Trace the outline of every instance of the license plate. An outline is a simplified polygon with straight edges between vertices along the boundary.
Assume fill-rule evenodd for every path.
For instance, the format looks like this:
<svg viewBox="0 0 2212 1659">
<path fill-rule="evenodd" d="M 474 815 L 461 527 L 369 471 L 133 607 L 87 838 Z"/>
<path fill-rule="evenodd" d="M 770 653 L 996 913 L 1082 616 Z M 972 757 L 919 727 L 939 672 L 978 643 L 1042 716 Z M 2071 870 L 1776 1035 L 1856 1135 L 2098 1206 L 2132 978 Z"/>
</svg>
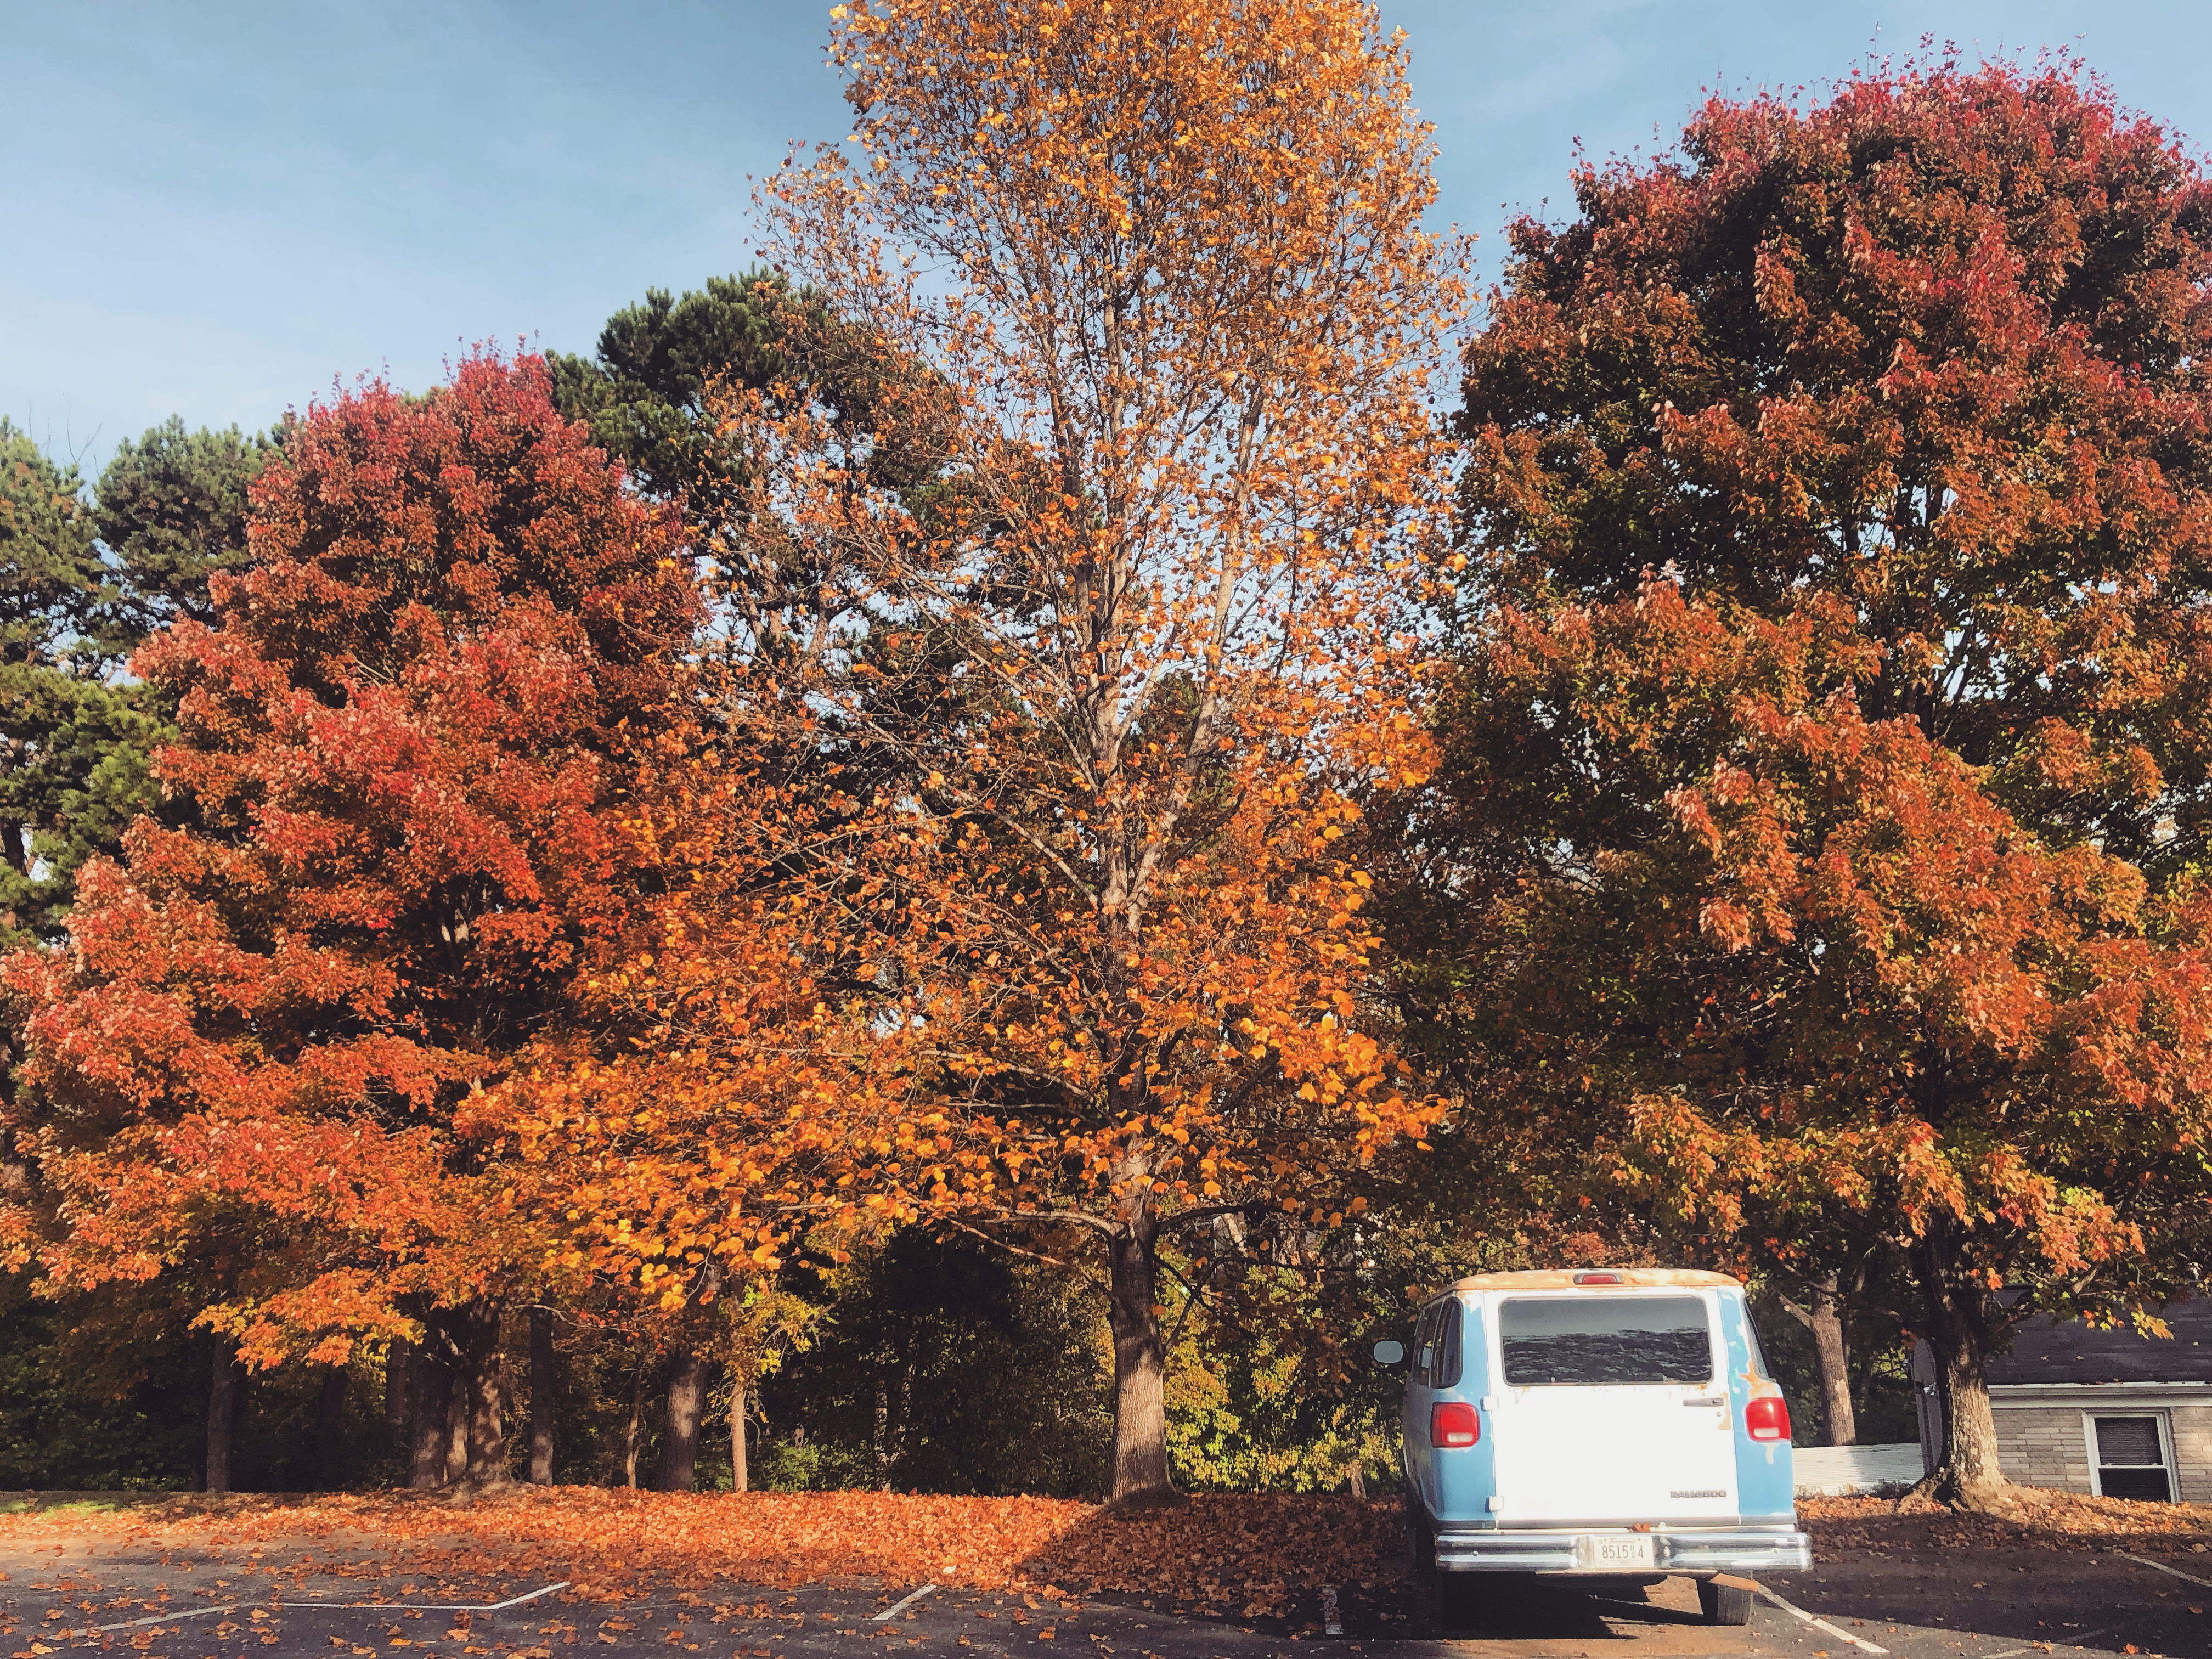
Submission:
<svg viewBox="0 0 2212 1659">
<path fill-rule="evenodd" d="M 1588 1534 L 1582 1537 L 1579 1565 L 1583 1571 L 1610 1571 L 1650 1570 L 1656 1566 L 1656 1542 L 1649 1534 Z"/>
</svg>

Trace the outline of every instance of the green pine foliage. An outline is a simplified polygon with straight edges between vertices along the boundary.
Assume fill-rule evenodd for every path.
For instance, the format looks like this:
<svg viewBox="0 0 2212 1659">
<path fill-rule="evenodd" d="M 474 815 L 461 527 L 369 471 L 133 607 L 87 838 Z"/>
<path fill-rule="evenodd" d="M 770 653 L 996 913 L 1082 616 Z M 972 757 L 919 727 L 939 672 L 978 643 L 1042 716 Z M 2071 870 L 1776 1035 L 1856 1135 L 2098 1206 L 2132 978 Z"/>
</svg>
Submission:
<svg viewBox="0 0 2212 1659">
<path fill-rule="evenodd" d="M 210 617 L 209 575 L 245 562 L 247 488 L 271 444 L 236 430 L 190 432 L 174 419 L 118 447 L 89 500 L 76 466 L 57 463 L 27 434 L 0 418 L 0 945 L 60 939 L 77 871 L 89 857 L 114 852 L 131 818 L 159 805 L 150 761 L 169 729 L 159 696 L 128 674 L 129 654 L 154 630 L 178 619 Z"/>
<path fill-rule="evenodd" d="M 766 386 L 779 368 L 776 343 L 784 284 L 768 272 L 709 278 L 703 289 L 674 298 L 665 290 L 648 289 L 644 302 L 616 313 L 601 332 L 594 358 L 551 353 L 556 403 L 569 418 L 587 422 L 602 448 L 627 466 L 636 486 L 649 495 L 687 500 L 702 518 L 735 476 L 732 459 L 716 431 L 710 403 L 716 388 Z"/>
<path fill-rule="evenodd" d="M 112 846 L 129 817 L 148 797 L 146 749 L 156 729 L 137 688 L 120 682 L 118 673 L 131 638 L 119 576 L 100 547 L 76 467 L 54 462 L 27 434 L 0 418 L 0 945 L 58 937 L 76 868 L 94 852 Z"/>
<path fill-rule="evenodd" d="M 177 617 L 212 620 L 208 578 L 216 572 L 237 570 L 248 557 L 246 530 L 249 488 L 276 441 L 264 436 L 243 434 L 239 428 L 189 430 L 173 416 L 135 442 L 125 440 L 100 475 L 92 517 L 98 537 L 110 553 L 128 616 L 139 638 Z"/>
</svg>

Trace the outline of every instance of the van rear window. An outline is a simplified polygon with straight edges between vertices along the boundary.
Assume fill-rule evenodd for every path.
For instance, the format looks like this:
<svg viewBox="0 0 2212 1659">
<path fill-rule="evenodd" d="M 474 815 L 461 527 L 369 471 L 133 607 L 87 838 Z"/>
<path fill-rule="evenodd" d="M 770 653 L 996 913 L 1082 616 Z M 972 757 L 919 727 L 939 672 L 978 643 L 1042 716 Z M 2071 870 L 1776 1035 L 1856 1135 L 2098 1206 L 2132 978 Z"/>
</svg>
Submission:
<svg viewBox="0 0 2212 1659">
<path fill-rule="evenodd" d="M 1504 1380 L 1509 1386 L 1559 1384 L 1705 1383 L 1712 1379 L 1712 1358 L 1705 1304 L 1701 1298 L 1579 1296 L 1557 1298 L 1512 1297 L 1503 1302 L 1499 1318 Z"/>
</svg>

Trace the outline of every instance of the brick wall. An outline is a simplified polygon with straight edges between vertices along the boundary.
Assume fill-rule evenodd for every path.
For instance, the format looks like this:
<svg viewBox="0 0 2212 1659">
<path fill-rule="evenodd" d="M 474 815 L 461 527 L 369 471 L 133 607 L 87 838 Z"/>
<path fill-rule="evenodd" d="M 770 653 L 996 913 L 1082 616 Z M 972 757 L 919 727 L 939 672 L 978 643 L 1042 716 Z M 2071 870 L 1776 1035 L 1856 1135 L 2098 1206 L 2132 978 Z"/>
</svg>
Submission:
<svg viewBox="0 0 2212 1659">
<path fill-rule="evenodd" d="M 2212 1403 L 2179 1403 L 2155 1408 L 2123 1400 L 2099 1401 L 2081 1405 L 1992 1401 L 2001 1465 L 2008 1478 L 2022 1484 L 2088 1493 L 2093 1488 L 2083 1421 L 2084 1413 L 2122 1413 L 2162 1409 L 2167 1414 L 2182 1502 L 2212 1503 Z"/>
</svg>

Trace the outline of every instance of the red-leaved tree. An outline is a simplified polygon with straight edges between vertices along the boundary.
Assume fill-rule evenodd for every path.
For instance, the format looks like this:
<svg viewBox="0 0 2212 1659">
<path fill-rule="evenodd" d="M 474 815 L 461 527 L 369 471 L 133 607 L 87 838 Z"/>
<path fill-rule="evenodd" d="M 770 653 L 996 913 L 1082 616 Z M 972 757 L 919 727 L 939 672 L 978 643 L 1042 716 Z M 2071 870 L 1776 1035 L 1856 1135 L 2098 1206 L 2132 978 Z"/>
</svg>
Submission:
<svg viewBox="0 0 2212 1659">
<path fill-rule="evenodd" d="M 503 1467 L 496 1349 L 499 1307 L 543 1262 L 487 1143 L 470 1138 L 470 1109 L 528 1048 L 561 1030 L 579 966 L 622 926 L 635 886 L 622 802 L 674 708 L 697 601 L 672 520 L 626 494 L 618 471 L 554 410 L 540 362 L 477 356 L 421 398 L 374 384 L 311 410 L 254 487 L 249 568 L 214 580 L 217 623 L 181 623 L 146 646 L 135 668 L 178 697 L 180 736 L 157 763 L 164 789 L 189 805 L 179 829 L 141 820 L 120 862 L 88 868 L 66 950 L 10 957 L 0 983 L 28 1039 L 22 1104 L 6 1129 L 35 1177 L 0 1213 L 0 1245 L 55 1293 L 117 1281 L 184 1280 L 198 1320 L 222 1334 L 216 1364 L 343 1359 L 358 1338 L 427 1338 L 417 1382 L 415 1479 L 444 1480 L 452 1378 L 465 1388 L 469 1475 L 496 1479 Z"/>
<path fill-rule="evenodd" d="M 1466 362 L 1468 679 L 1448 720 L 1463 971 L 1435 1010 L 1485 1048 L 1519 1112 L 1540 1112 L 1715 1249 L 1819 1290 L 1859 1267 L 1907 1293 L 1893 1310 L 1934 1349 L 1946 1413 L 1942 1489 L 1968 1504 L 2002 1501 L 1984 1360 L 2031 1311 L 2144 1310 L 2179 1285 L 2203 1228 L 2212 1105 L 2203 868 L 2212 823 L 2212 453 L 2203 367 L 2212 339 L 2212 191 L 2169 137 L 2070 70 L 1939 65 L 1852 78 L 1820 106 L 1713 100 L 1688 126 L 1679 157 L 1577 172 L 1573 223 L 1516 225 L 1505 284 Z"/>
</svg>

